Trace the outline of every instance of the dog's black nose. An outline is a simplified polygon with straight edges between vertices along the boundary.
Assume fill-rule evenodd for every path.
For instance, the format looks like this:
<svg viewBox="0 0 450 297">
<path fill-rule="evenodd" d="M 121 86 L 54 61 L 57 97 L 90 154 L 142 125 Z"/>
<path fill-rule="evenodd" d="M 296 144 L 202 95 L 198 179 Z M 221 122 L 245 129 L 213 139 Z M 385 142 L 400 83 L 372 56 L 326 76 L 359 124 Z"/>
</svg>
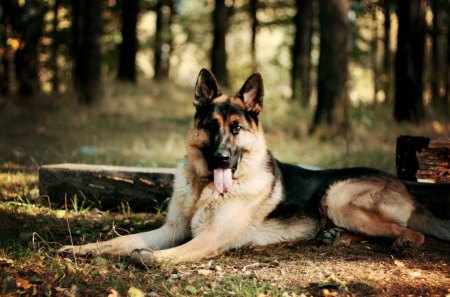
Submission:
<svg viewBox="0 0 450 297">
<path fill-rule="evenodd" d="M 230 159 L 231 155 L 229 151 L 230 150 L 218 150 L 213 154 L 214 161 L 217 167 L 224 166 L 226 167 L 229 166 Z"/>
</svg>

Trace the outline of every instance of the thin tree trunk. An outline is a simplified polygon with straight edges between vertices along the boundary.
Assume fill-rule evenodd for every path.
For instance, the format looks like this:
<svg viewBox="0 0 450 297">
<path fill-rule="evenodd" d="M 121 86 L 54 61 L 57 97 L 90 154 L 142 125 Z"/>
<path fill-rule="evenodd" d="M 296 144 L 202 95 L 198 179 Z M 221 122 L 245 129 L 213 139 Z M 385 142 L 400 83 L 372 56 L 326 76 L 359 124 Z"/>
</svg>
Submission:
<svg viewBox="0 0 450 297">
<path fill-rule="evenodd" d="M 450 101 L 450 2 L 446 0 L 447 20 L 447 46 L 446 69 L 445 90 L 445 95 L 442 99 L 442 109 L 446 115 L 450 115 L 450 109 L 449 111 Z"/>
<path fill-rule="evenodd" d="M 340 133 L 344 131 L 348 128 L 348 104 L 346 83 L 348 74 L 348 50 L 349 28 L 349 22 L 348 18 L 349 4 L 348 0 L 320 0 L 319 20 L 320 22 L 320 56 L 318 70 L 318 100 L 312 126 L 310 132 L 313 132 L 318 126 L 322 126 L 334 133 Z"/>
<path fill-rule="evenodd" d="M 374 103 L 378 103 L 378 99 L 377 97 L 379 89 L 379 76 L 378 55 L 378 30 L 377 15 L 377 11 L 374 7 L 372 10 L 372 41 L 371 39 L 372 47 L 371 45 L 372 53 L 372 66 L 374 89 L 374 100 L 373 98 Z"/>
<path fill-rule="evenodd" d="M 101 82 L 101 50 L 102 16 L 103 0 L 79 0 L 73 2 L 73 8 L 74 44 L 73 48 L 75 61 L 74 78 L 75 89 L 77 94 L 78 101 L 83 104 L 91 104 L 98 100 L 102 95 Z"/>
<path fill-rule="evenodd" d="M 257 68 L 256 49 L 256 37 L 258 25 L 257 13 L 258 5 L 258 0 L 250 0 L 249 7 L 249 11 L 251 23 L 251 50 L 250 48 L 251 56 L 251 62 L 252 72 L 256 72 Z"/>
<path fill-rule="evenodd" d="M 390 47 L 391 47 L 391 40 L 390 36 L 391 28 L 391 9 L 390 5 L 392 0 L 384 0 L 383 3 L 384 25 L 384 33 L 383 44 L 384 48 L 383 67 L 382 83 L 384 91 L 385 98 L 385 102 L 390 102 L 392 94 L 392 84 L 391 80 L 392 74 L 392 55 Z"/>
<path fill-rule="evenodd" d="M 154 59 L 155 80 L 165 80 L 169 78 L 170 59 L 172 48 L 172 34 L 171 29 L 173 10 L 173 0 L 158 0 L 156 7 L 156 12 L 157 16 L 156 21 L 156 25 Z"/>
<path fill-rule="evenodd" d="M 296 4 L 297 12 L 295 18 L 295 24 L 296 30 L 293 49 L 292 52 L 292 67 L 291 71 L 292 97 L 295 100 L 300 100 L 304 107 L 305 106 L 309 105 L 309 101 L 311 89 L 310 82 L 311 58 L 311 50 L 312 44 L 311 40 L 313 29 L 313 4 L 311 0 L 296 0 Z"/>
<path fill-rule="evenodd" d="M 9 60 L 10 52 L 10 48 L 7 42 L 10 35 L 11 25 L 10 17 L 11 15 L 11 5 L 9 1 L 2 1 L 1 4 L 2 11 L 0 29 L 0 37 L 1 35 L 0 45 L 3 50 L 1 57 L 0 72 L 0 94 L 4 95 L 8 95 L 10 92 L 10 58 Z"/>
<path fill-rule="evenodd" d="M 397 6 L 397 12 L 399 25 L 398 32 L 398 42 L 396 58 L 396 87 L 394 113 L 395 119 L 399 122 L 407 121 L 410 122 L 418 122 L 423 119 L 425 114 L 423 100 L 423 84 L 422 80 L 424 65 L 424 48 L 425 24 L 426 0 L 411 0 L 407 1 L 398 1 Z"/>
<path fill-rule="evenodd" d="M 119 60 L 118 79 L 123 81 L 136 82 L 136 56 L 138 44 L 137 39 L 137 24 L 139 8 L 139 0 L 123 0 L 121 9 L 122 17 L 122 24 L 121 31 L 122 41 L 119 48 Z"/>
<path fill-rule="evenodd" d="M 215 0 L 215 6 L 214 10 L 212 14 L 214 26 L 213 37 L 213 44 L 211 52 L 211 70 L 215 75 L 220 84 L 224 87 L 230 87 L 229 77 L 228 73 L 227 64 L 226 41 L 226 36 L 228 31 L 229 25 L 229 20 L 233 12 L 234 0 L 231 6 L 227 7 L 225 4 L 225 0 Z"/>
<path fill-rule="evenodd" d="M 58 15 L 60 0 L 54 0 L 53 9 L 53 19 L 52 24 L 53 28 L 52 37 L 52 54 L 50 62 L 52 70 L 53 70 L 52 85 L 52 90 L 53 94 L 58 94 L 59 92 L 59 79 L 58 74 L 59 70 L 58 65 L 58 50 L 59 46 L 58 25 Z"/>
<path fill-rule="evenodd" d="M 430 4 L 433 16 L 431 34 L 432 45 L 431 70 L 431 82 L 432 102 L 435 107 L 439 105 L 441 95 L 440 94 L 440 72 L 438 42 L 439 33 L 438 24 L 438 0 L 433 0 L 435 1 L 430 1 Z"/>
<path fill-rule="evenodd" d="M 43 29 L 43 15 L 41 10 L 37 1 L 26 1 L 24 6 L 19 9 L 20 13 L 20 17 L 14 20 L 14 28 L 20 35 L 20 45 L 15 54 L 14 59 L 17 80 L 18 82 L 18 92 L 21 97 L 32 97 L 40 90 L 39 77 L 39 64 L 38 49 L 39 41 L 42 35 Z"/>
</svg>

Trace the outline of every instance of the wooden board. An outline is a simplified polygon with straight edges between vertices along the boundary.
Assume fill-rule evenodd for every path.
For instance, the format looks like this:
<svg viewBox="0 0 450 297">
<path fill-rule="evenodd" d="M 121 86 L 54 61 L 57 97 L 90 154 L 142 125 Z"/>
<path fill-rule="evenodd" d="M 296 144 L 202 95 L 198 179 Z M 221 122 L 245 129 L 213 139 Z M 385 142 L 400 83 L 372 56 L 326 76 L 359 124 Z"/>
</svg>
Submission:
<svg viewBox="0 0 450 297">
<path fill-rule="evenodd" d="M 84 200 L 88 200 L 90 204 L 101 209 L 116 209 L 122 205 L 128 205 L 135 211 L 153 211 L 158 207 L 163 204 L 165 200 L 171 196 L 173 189 L 173 181 L 175 169 L 171 168 L 148 168 L 113 166 L 105 166 L 81 164 L 59 164 L 41 166 L 39 170 L 39 187 L 40 195 L 47 195 L 53 203 L 63 205 L 66 195 L 69 204 L 76 194 L 79 203 Z"/>
</svg>

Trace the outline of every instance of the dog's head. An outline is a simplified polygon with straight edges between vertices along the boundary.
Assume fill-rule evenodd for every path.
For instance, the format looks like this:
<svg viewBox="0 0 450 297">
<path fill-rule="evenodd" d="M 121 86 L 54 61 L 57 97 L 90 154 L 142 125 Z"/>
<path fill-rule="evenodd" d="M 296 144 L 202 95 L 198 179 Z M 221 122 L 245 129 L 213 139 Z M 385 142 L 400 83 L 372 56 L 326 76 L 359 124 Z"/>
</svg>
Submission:
<svg viewBox="0 0 450 297">
<path fill-rule="evenodd" d="M 188 154 L 191 158 L 190 162 L 196 162 L 196 173 L 213 179 L 216 190 L 221 194 L 226 193 L 231 189 L 233 180 L 239 176 L 240 163 L 247 155 L 252 153 L 258 145 L 255 135 L 262 132 L 259 122 L 258 116 L 263 106 L 263 83 L 261 75 L 257 73 L 250 76 L 235 96 L 227 96 L 221 94 L 217 81 L 212 73 L 205 69 L 201 69 L 196 83 L 194 104 L 196 111 L 194 121 L 194 127 L 190 134 L 188 141 Z"/>
</svg>

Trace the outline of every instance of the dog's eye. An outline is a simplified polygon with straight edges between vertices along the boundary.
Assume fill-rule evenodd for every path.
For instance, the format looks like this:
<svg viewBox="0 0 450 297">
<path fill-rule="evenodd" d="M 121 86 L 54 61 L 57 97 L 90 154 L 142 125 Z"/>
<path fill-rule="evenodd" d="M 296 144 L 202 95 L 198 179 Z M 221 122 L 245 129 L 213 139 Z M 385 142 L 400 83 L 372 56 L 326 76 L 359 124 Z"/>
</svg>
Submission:
<svg viewBox="0 0 450 297">
<path fill-rule="evenodd" d="M 241 131 L 242 127 L 238 125 L 234 126 L 232 129 L 232 133 L 236 135 Z"/>
</svg>

